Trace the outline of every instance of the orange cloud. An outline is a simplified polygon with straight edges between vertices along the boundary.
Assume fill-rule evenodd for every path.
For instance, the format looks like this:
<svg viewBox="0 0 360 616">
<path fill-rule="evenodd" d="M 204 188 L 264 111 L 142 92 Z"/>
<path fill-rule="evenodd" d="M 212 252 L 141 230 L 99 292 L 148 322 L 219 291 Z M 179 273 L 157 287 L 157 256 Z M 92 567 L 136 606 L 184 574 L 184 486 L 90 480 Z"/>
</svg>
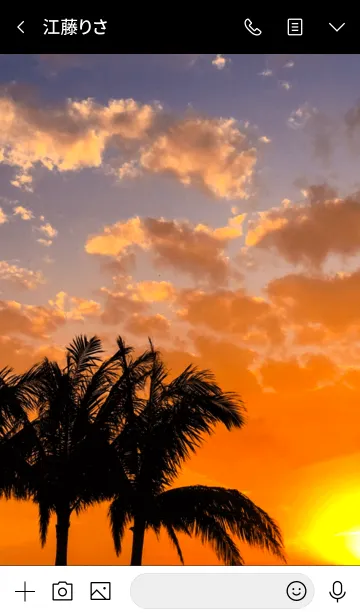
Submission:
<svg viewBox="0 0 360 616">
<path fill-rule="evenodd" d="M 261 213 L 256 221 L 250 222 L 246 242 L 248 246 L 256 246 L 267 249 L 273 248 L 288 261 L 294 264 L 301 263 L 318 267 L 332 254 L 337 254 L 341 256 L 349 256 L 357 254 L 360 250 L 360 192 L 345 198 L 336 197 L 335 192 L 326 186 L 311 187 L 307 192 L 309 201 L 304 205 L 290 204 Z"/>
<path fill-rule="evenodd" d="M 292 358 L 286 361 L 278 361 L 269 359 L 262 364 L 260 371 L 262 382 L 265 387 L 270 388 L 280 392 L 285 391 L 290 392 L 312 390 L 323 384 L 327 384 L 338 376 L 338 370 L 335 364 L 324 355 L 313 355 L 309 354 L 300 359 Z"/>
<path fill-rule="evenodd" d="M 84 320 L 85 317 L 92 316 L 98 316 L 100 313 L 100 304 L 94 300 L 90 300 L 82 298 L 75 297 L 71 297 L 70 300 L 72 304 L 72 309 L 70 312 L 70 318 L 77 320 Z"/>
<path fill-rule="evenodd" d="M 344 384 L 352 389 L 359 390 L 360 390 L 360 370 L 358 369 L 351 369 L 347 371 L 346 371 L 342 379 Z"/>
<path fill-rule="evenodd" d="M 131 314 L 137 314 L 145 312 L 148 310 L 148 305 L 145 301 L 131 298 L 128 291 L 115 291 L 103 287 L 100 292 L 105 299 L 104 309 L 101 315 L 101 320 L 108 325 L 117 325 L 124 322 Z"/>
<path fill-rule="evenodd" d="M 117 152 L 112 163 L 107 163 L 107 169 L 121 178 L 136 178 L 142 170 L 152 173 L 169 173 L 184 184 L 201 186 L 216 197 L 228 199 L 247 197 L 257 158 L 257 150 L 250 145 L 246 134 L 234 118 L 208 118 L 195 115 L 179 119 L 165 114 L 159 104 L 141 104 L 132 99 L 112 99 L 106 104 L 101 104 L 90 98 L 77 101 L 69 99 L 61 105 L 55 106 L 13 98 L 9 89 L 0 94 L 0 113 L 2 120 L 0 131 L 0 161 L 15 168 L 16 172 L 12 185 L 32 191 L 32 177 L 35 165 L 40 164 L 49 170 L 70 171 L 102 166 L 107 151 Z"/>
<path fill-rule="evenodd" d="M 247 136 L 242 132 L 233 118 L 228 119 L 216 118 L 203 118 L 191 117 L 172 124 L 168 130 L 158 136 L 150 146 L 143 151 L 140 157 L 140 162 L 143 168 L 154 173 L 168 173 L 176 177 L 182 183 L 186 185 L 198 185 L 217 197 L 228 199 L 248 197 L 248 187 L 253 175 L 257 157 L 256 149 L 248 144 Z"/>
<path fill-rule="evenodd" d="M 144 138 L 150 128 L 159 109 L 158 105 L 142 105 L 131 99 L 110 100 L 107 105 L 102 105 L 89 98 L 79 101 L 69 99 L 61 106 L 52 106 L 39 103 L 33 104 L 12 98 L 11 92 L 5 91 L 0 98 L 0 113 L 2 120 L 0 131 L 0 149 L 2 156 L 2 162 L 19 170 L 13 183 L 15 186 L 31 188 L 33 166 L 39 163 L 50 170 L 67 171 L 90 167 L 101 167 L 104 152 L 111 141 L 130 142 Z"/>
<path fill-rule="evenodd" d="M 26 370 L 36 363 L 42 360 L 45 356 L 52 360 L 61 362 L 64 358 L 64 349 L 54 345 L 50 345 L 34 347 L 30 344 L 26 343 L 18 338 L 4 335 L 0 335 L 0 356 L 6 359 L 6 364 L 16 371 L 21 372 Z"/>
<path fill-rule="evenodd" d="M 150 303 L 155 302 L 162 302 L 172 300 L 175 296 L 175 290 L 173 285 L 170 282 L 162 281 L 145 280 L 143 281 L 129 283 L 126 287 L 130 294 L 131 298 L 138 301 L 142 301 Z"/>
<path fill-rule="evenodd" d="M 186 290 L 179 293 L 177 301 L 180 307 L 179 316 L 194 326 L 205 326 L 216 332 L 241 335 L 244 340 L 255 334 L 266 334 L 261 340 L 278 344 L 284 340 L 280 322 L 269 303 L 263 299 L 247 295 L 243 289 L 237 290 L 220 290 L 209 292 L 193 290 Z"/>
<path fill-rule="evenodd" d="M 224 390 L 240 392 L 246 398 L 248 395 L 260 392 L 261 388 L 259 383 L 251 367 L 257 357 L 255 353 L 243 346 L 237 345 L 224 339 L 217 339 L 206 336 L 201 336 L 194 332 L 192 339 L 194 350 L 193 355 L 188 351 L 170 351 L 168 348 L 163 350 L 164 356 L 172 370 L 172 374 L 176 374 L 183 370 L 187 365 L 191 364 L 198 366 L 202 369 L 208 369 L 214 372 L 219 383 Z M 186 344 L 185 348 L 188 349 L 190 345 Z"/>
<path fill-rule="evenodd" d="M 101 234 L 90 236 L 86 242 L 85 249 L 87 253 L 105 256 L 118 256 L 125 252 L 128 247 L 133 246 L 139 246 L 146 249 L 149 245 L 143 225 L 143 221 L 137 216 L 126 221 L 120 221 L 110 226 L 105 226 Z"/>
<path fill-rule="evenodd" d="M 226 66 L 226 64 L 230 62 L 231 60 L 227 58 L 226 58 L 221 54 L 217 54 L 215 58 L 212 60 L 212 64 L 215 68 L 219 70 L 223 70 Z"/>
<path fill-rule="evenodd" d="M 238 214 L 233 216 L 228 219 L 228 225 L 214 229 L 208 226 L 203 224 L 199 224 L 195 226 L 195 231 L 203 231 L 207 233 L 217 239 L 225 241 L 238 238 L 243 235 L 243 224 L 246 218 L 247 214 Z"/>
<path fill-rule="evenodd" d="M 108 325 L 117 325 L 121 323 L 132 333 L 141 333 L 146 334 L 146 324 L 153 331 L 163 333 L 168 330 L 169 323 L 163 315 L 159 314 L 151 314 L 151 310 L 154 304 L 161 303 L 172 304 L 176 297 L 176 290 L 172 284 L 166 281 L 145 280 L 141 281 L 134 281 L 131 276 L 120 276 L 113 277 L 113 287 L 110 289 L 105 287 L 101 287 L 100 294 L 105 301 L 103 311 L 101 314 L 101 320 Z"/>
<path fill-rule="evenodd" d="M 294 343 L 301 346 L 316 346 L 321 345 L 325 343 L 328 337 L 328 331 L 322 326 L 318 324 L 309 324 L 295 327 L 294 336 Z"/>
<path fill-rule="evenodd" d="M 151 336 L 162 337 L 168 335 L 170 328 L 170 323 L 167 318 L 160 314 L 151 315 L 147 316 L 139 314 L 135 314 L 127 320 L 125 324 L 125 329 L 131 333 L 140 336 Z"/>
<path fill-rule="evenodd" d="M 58 232 L 50 223 L 46 223 L 38 229 L 48 237 L 52 239 L 53 238 L 57 236 Z"/>
<path fill-rule="evenodd" d="M 109 273 L 115 276 L 126 276 L 130 272 L 136 268 L 136 254 L 133 252 L 129 252 L 117 255 L 115 259 L 110 256 L 102 255 L 101 258 L 101 268 L 103 272 Z"/>
<path fill-rule="evenodd" d="M 44 284 L 45 282 L 42 272 L 20 267 L 15 264 L 11 264 L 5 261 L 0 261 L 0 280 L 6 281 L 24 289 L 36 289 L 40 284 Z"/>
<path fill-rule="evenodd" d="M 228 241 L 216 238 L 209 230 L 198 229 L 187 222 L 168 221 L 149 218 L 143 222 L 148 235 L 151 239 L 152 248 L 154 255 L 154 261 L 157 266 L 163 266 L 172 268 L 176 271 L 191 275 L 195 280 L 208 280 L 218 284 L 226 283 L 229 275 L 229 265 L 223 251 Z"/>
<path fill-rule="evenodd" d="M 151 252 L 155 265 L 170 268 L 189 275 L 197 281 L 202 280 L 218 284 L 225 284 L 231 272 L 228 258 L 224 255 L 224 250 L 230 240 L 241 236 L 244 215 L 238 215 L 229 219 L 228 226 L 214 229 L 204 225 L 193 225 L 187 221 L 170 221 L 163 219 L 133 217 L 126 221 L 120 221 L 111 226 L 106 226 L 101 234 L 90 236 L 86 242 L 85 249 L 87 253 L 105 256 L 122 257 L 130 247 L 137 247 Z"/>
<path fill-rule="evenodd" d="M 93 317 L 100 316 L 101 310 L 100 304 L 93 300 L 69 296 L 65 291 L 59 291 L 54 300 L 49 300 L 49 305 L 60 311 L 67 320 L 82 321 L 87 317 Z"/>
<path fill-rule="evenodd" d="M 20 216 L 21 219 L 25 221 L 31 220 L 34 216 L 31 210 L 22 206 L 17 206 L 13 208 L 13 212 L 15 216 Z"/>
<path fill-rule="evenodd" d="M 333 276 L 320 275 L 311 277 L 304 274 L 292 274 L 272 281 L 268 284 L 267 289 L 270 299 L 285 312 L 290 321 L 300 325 L 321 326 L 336 334 L 343 334 L 351 327 L 357 330 L 360 326 L 360 313 L 359 309 L 360 295 L 360 269 L 350 274 L 337 274 Z"/>
<path fill-rule="evenodd" d="M 0 335 L 7 335 L 13 332 L 18 335 L 21 334 L 26 335 L 32 338 L 45 338 L 65 323 L 65 317 L 62 311 L 55 307 L 26 305 L 13 301 L 0 301 Z"/>
<path fill-rule="evenodd" d="M 45 305 L 36 305 L 24 304 L 14 301 L 0 301 L 0 335 L 7 335 L 12 332 L 28 336 L 32 338 L 48 338 L 50 334 L 56 331 L 68 321 L 83 321 L 88 317 L 100 317 L 101 313 L 101 308 L 99 303 L 92 300 L 70 296 L 65 292 L 61 291 Z"/>
<path fill-rule="evenodd" d="M 37 242 L 46 247 L 48 247 L 52 245 L 52 240 L 48 240 L 43 238 L 39 238 L 38 240 L 37 238 Z"/>
<path fill-rule="evenodd" d="M 1 207 L 0 208 L 0 225 L 3 224 L 8 221 L 8 217 L 7 216 Z"/>
</svg>

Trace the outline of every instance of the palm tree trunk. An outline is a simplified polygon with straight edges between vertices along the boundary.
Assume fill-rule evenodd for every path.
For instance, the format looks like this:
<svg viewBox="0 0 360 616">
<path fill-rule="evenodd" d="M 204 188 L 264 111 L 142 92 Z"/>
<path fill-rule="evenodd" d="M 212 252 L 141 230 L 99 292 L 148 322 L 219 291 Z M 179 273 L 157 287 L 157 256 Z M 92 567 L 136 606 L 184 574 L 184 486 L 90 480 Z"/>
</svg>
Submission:
<svg viewBox="0 0 360 616">
<path fill-rule="evenodd" d="M 70 522 L 70 507 L 65 507 L 57 511 L 56 538 L 56 556 L 55 565 L 59 565 L 62 566 L 67 565 L 67 560 L 68 542 Z"/>
<path fill-rule="evenodd" d="M 144 543 L 145 531 L 145 519 L 141 516 L 135 516 L 133 531 L 133 537 L 132 548 L 131 561 L 130 566 L 142 566 L 142 559 Z"/>
</svg>

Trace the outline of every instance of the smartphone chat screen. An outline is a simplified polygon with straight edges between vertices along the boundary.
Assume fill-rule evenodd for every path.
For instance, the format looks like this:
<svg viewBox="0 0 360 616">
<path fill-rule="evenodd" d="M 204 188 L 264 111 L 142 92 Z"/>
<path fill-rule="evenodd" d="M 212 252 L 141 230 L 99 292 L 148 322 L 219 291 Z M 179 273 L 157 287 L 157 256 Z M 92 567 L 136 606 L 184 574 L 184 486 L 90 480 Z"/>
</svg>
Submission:
<svg viewBox="0 0 360 616">
<path fill-rule="evenodd" d="M 113 18 L 105 16 L 14 18 L 0 61 L 0 538 L 1 593 L 7 609 L 25 609 L 30 614 L 53 611 L 99 610 L 98 600 L 109 613 L 181 612 L 240 610 L 247 614 L 304 609 L 310 614 L 355 614 L 360 544 L 360 363 L 359 342 L 360 320 L 360 121 L 359 54 L 337 50 L 338 41 L 350 46 L 352 20 L 325 18 L 317 24 L 284 15 L 278 23 L 250 16 L 240 19 L 238 54 L 119 53 L 135 49 L 118 40 Z M 316 52 L 309 38 L 321 29 L 330 53 Z"/>
</svg>

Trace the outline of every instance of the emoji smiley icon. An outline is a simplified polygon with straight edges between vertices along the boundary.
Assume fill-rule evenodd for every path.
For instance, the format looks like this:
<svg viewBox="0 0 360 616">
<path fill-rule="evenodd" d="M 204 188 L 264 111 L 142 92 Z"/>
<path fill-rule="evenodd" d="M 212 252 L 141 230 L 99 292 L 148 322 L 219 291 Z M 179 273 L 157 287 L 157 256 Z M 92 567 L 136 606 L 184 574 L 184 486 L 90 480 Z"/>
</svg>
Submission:
<svg viewBox="0 0 360 616">
<path fill-rule="evenodd" d="M 307 589 L 304 583 L 299 581 L 294 581 L 289 584 L 286 591 L 287 592 L 287 596 L 293 601 L 300 601 L 305 598 L 305 597 L 307 593 Z"/>
</svg>

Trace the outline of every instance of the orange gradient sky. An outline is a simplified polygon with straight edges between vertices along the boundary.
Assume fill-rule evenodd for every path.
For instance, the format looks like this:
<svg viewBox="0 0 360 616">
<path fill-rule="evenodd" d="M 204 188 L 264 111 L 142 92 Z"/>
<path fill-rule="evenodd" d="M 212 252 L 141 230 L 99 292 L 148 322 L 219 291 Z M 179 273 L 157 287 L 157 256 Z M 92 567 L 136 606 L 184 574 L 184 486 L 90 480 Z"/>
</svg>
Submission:
<svg viewBox="0 0 360 616">
<path fill-rule="evenodd" d="M 0 363 L 21 371 L 46 355 L 62 361 L 64 347 L 74 334 L 100 335 L 108 352 L 119 334 L 141 351 L 149 335 L 161 350 L 174 375 L 190 363 L 212 370 L 222 388 L 240 393 L 247 407 L 247 426 L 230 434 L 221 428 L 186 465 L 178 483 L 217 485 L 240 489 L 281 524 L 288 564 L 357 564 L 360 560 L 360 197 L 358 174 L 360 158 L 359 56 L 246 56 L 213 54 L 100 56 L 1 56 L 0 62 Z M 39 545 L 36 508 L 29 503 L 0 501 L 0 564 L 51 564 L 54 556 L 54 525 L 44 550 Z M 129 564 L 130 534 L 126 536 L 122 555 L 115 557 L 104 503 L 72 519 L 68 564 Z M 176 553 L 165 537 L 159 539 L 150 533 L 145 540 L 144 564 L 178 564 Z M 217 564 L 216 555 L 197 541 L 181 537 L 185 564 Z M 243 547 L 245 564 L 276 564 L 275 560 L 262 552 Z"/>
</svg>

